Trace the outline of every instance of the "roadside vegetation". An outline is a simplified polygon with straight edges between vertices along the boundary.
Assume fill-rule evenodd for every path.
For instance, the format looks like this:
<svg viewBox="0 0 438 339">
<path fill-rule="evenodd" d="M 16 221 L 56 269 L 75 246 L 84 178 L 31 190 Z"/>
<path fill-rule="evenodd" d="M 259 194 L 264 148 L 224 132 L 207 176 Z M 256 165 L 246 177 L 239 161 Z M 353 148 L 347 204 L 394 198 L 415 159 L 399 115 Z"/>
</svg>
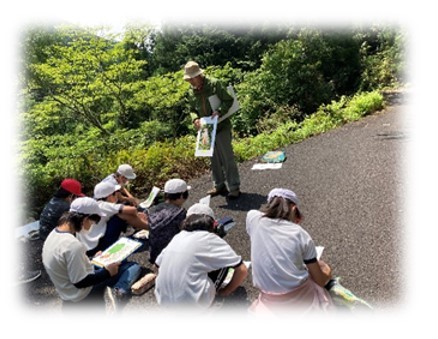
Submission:
<svg viewBox="0 0 438 339">
<path fill-rule="evenodd" d="M 23 219 L 38 218 L 41 209 L 65 177 L 72 177 L 82 181 L 86 193 L 92 195 L 93 186 L 123 163 L 132 164 L 138 177 L 131 184 L 131 191 L 141 197 L 145 197 L 154 185 L 160 186 L 171 177 L 193 178 L 206 172 L 209 166 L 208 159 L 194 157 L 195 133 L 191 123 L 187 99 L 188 84 L 183 81 L 183 66 L 189 60 L 197 60 L 208 74 L 234 86 L 241 108 L 232 118 L 234 130 L 234 149 L 239 162 L 255 158 L 270 150 L 274 150 L 324 132 L 382 109 L 386 104 L 381 91 L 402 86 L 405 81 L 405 42 L 403 32 L 393 27 L 354 27 L 328 31 L 314 27 L 301 28 L 264 26 L 237 28 L 204 25 L 176 27 L 164 25 L 159 29 L 145 25 L 127 27 L 123 33 L 113 34 L 104 28 L 64 27 L 33 27 L 24 32 L 22 42 L 20 113 L 21 132 L 20 139 L 21 181 L 24 194 Z"/>
</svg>

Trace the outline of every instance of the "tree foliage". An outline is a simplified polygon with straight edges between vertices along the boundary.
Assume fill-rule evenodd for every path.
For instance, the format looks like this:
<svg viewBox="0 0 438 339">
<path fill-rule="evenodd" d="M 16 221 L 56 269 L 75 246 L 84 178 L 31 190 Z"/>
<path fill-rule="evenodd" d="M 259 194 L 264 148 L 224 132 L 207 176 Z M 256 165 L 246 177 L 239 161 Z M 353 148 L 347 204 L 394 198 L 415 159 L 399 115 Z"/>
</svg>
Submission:
<svg viewBox="0 0 438 339">
<path fill-rule="evenodd" d="M 290 28 L 282 26 L 262 25 L 256 25 L 244 28 L 234 27 L 213 26 L 208 24 L 196 25 L 190 24 L 177 26 L 171 25 L 163 25 L 161 30 L 157 31 L 151 43 L 153 47 L 153 52 L 150 63 L 154 73 L 158 75 L 181 70 L 187 61 L 195 60 L 203 67 L 214 65 L 223 66 L 228 63 L 233 67 L 247 71 L 259 68 L 262 54 L 271 46 L 287 37 Z"/>
<path fill-rule="evenodd" d="M 65 119 L 73 119 L 81 122 L 85 125 L 90 124 L 98 129 L 104 134 L 111 134 L 111 122 L 116 120 L 120 127 L 134 127 L 138 121 L 135 116 L 135 112 L 128 109 L 126 102 L 133 94 L 133 84 L 141 79 L 141 69 L 145 61 L 135 59 L 135 50 L 125 49 L 122 43 L 116 43 L 112 40 L 98 35 L 96 31 L 65 28 L 60 31 L 62 44 L 53 44 L 47 47 L 45 62 L 31 64 L 29 69 L 32 74 L 29 86 L 29 91 L 44 91 L 45 99 L 58 103 L 61 107 L 60 113 L 65 114 Z"/>
</svg>

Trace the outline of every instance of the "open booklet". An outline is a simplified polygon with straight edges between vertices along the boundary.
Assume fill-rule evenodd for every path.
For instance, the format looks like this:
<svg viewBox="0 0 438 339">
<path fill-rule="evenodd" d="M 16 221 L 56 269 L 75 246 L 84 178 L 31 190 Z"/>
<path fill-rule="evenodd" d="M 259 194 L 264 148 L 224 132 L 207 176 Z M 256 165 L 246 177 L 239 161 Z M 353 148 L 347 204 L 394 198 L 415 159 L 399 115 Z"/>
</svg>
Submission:
<svg viewBox="0 0 438 339">
<path fill-rule="evenodd" d="M 141 242 L 125 237 L 121 237 L 113 244 L 105 250 L 98 255 L 97 255 L 92 259 L 92 263 L 97 266 L 104 267 L 112 263 L 121 262 L 132 254 L 141 246 Z"/>
<path fill-rule="evenodd" d="M 160 188 L 154 186 L 151 191 L 147 199 L 138 205 L 143 208 L 148 208 L 153 204 L 154 200 L 160 191 Z"/>
</svg>

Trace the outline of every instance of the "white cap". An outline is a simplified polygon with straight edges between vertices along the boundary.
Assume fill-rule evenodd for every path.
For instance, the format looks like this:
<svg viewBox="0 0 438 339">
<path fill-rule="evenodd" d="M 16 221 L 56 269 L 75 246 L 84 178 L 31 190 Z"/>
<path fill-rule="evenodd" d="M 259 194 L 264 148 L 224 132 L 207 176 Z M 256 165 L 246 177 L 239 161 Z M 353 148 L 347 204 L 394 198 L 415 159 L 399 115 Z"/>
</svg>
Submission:
<svg viewBox="0 0 438 339">
<path fill-rule="evenodd" d="M 89 197 L 78 197 L 71 203 L 69 211 L 88 215 L 96 214 L 100 216 L 104 215 L 99 207 L 98 203 L 93 199 Z"/>
<path fill-rule="evenodd" d="M 165 183 L 164 190 L 165 193 L 173 194 L 178 193 L 183 193 L 191 189 L 191 186 L 188 186 L 186 182 L 184 180 L 180 179 L 170 179 Z"/>
<path fill-rule="evenodd" d="M 130 165 L 126 164 L 121 164 L 123 165 L 120 165 L 117 171 L 117 173 L 127 178 L 127 179 L 132 180 L 136 178 L 136 174 L 134 173 L 133 169 Z"/>
<path fill-rule="evenodd" d="M 94 199 L 100 199 L 108 197 L 116 191 L 121 189 L 121 185 L 115 185 L 112 183 L 108 181 L 103 181 L 96 185 L 94 189 Z"/>
<path fill-rule="evenodd" d="M 196 203 L 190 207 L 187 211 L 187 215 L 185 216 L 189 217 L 191 215 L 207 215 L 215 219 L 215 216 L 213 210 L 208 206 L 204 204 L 200 203 Z"/>
<path fill-rule="evenodd" d="M 276 189 L 272 189 L 268 195 L 268 202 L 269 202 L 275 197 L 280 197 L 288 200 L 292 202 L 298 207 L 299 203 L 299 200 L 296 194 L 292 191 L 288 189 L 280 188 L 274 188 Z"/>
</svg>

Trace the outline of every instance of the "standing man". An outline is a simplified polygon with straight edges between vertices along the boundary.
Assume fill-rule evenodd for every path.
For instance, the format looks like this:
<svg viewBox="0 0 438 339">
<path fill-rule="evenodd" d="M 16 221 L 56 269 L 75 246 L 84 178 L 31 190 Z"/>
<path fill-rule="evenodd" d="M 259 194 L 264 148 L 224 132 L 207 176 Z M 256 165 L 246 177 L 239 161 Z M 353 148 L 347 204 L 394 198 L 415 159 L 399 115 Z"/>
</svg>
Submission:
<svg viewBox="0 0 438 339">
<path fill-rule="evenodd" d="M 197 113 L 191 113 L 192 120 L 196 129 L 200 129 L 200 118 L 208 116 L 219 116 L 226 114 L 232 105 L 234 100 L 223 85 L 216 79 L 206 77 L 203 71 L 196 62 L 190 61 L 185 65 L 184 74 L 184 80 L 188 81 L 191 85 L 190 96 L 190 104 L 192 108 Z M 233 199 L 237 199 L 240 195 L 240 179 L 232 147 L 232 127 L 230 119 L 228 118 L 218 124 L 216 137 L 213 155 L 211 159 L 211 164 L 212 176 L 214 187 L 206 193 L 213 197 L 222 194 L 226 194 L 228 189 L 228 198 Z M 216 111 L 213 111 L 208 98 L 216 94 L 220 101 L 220 105 Z"/>
</svg>

